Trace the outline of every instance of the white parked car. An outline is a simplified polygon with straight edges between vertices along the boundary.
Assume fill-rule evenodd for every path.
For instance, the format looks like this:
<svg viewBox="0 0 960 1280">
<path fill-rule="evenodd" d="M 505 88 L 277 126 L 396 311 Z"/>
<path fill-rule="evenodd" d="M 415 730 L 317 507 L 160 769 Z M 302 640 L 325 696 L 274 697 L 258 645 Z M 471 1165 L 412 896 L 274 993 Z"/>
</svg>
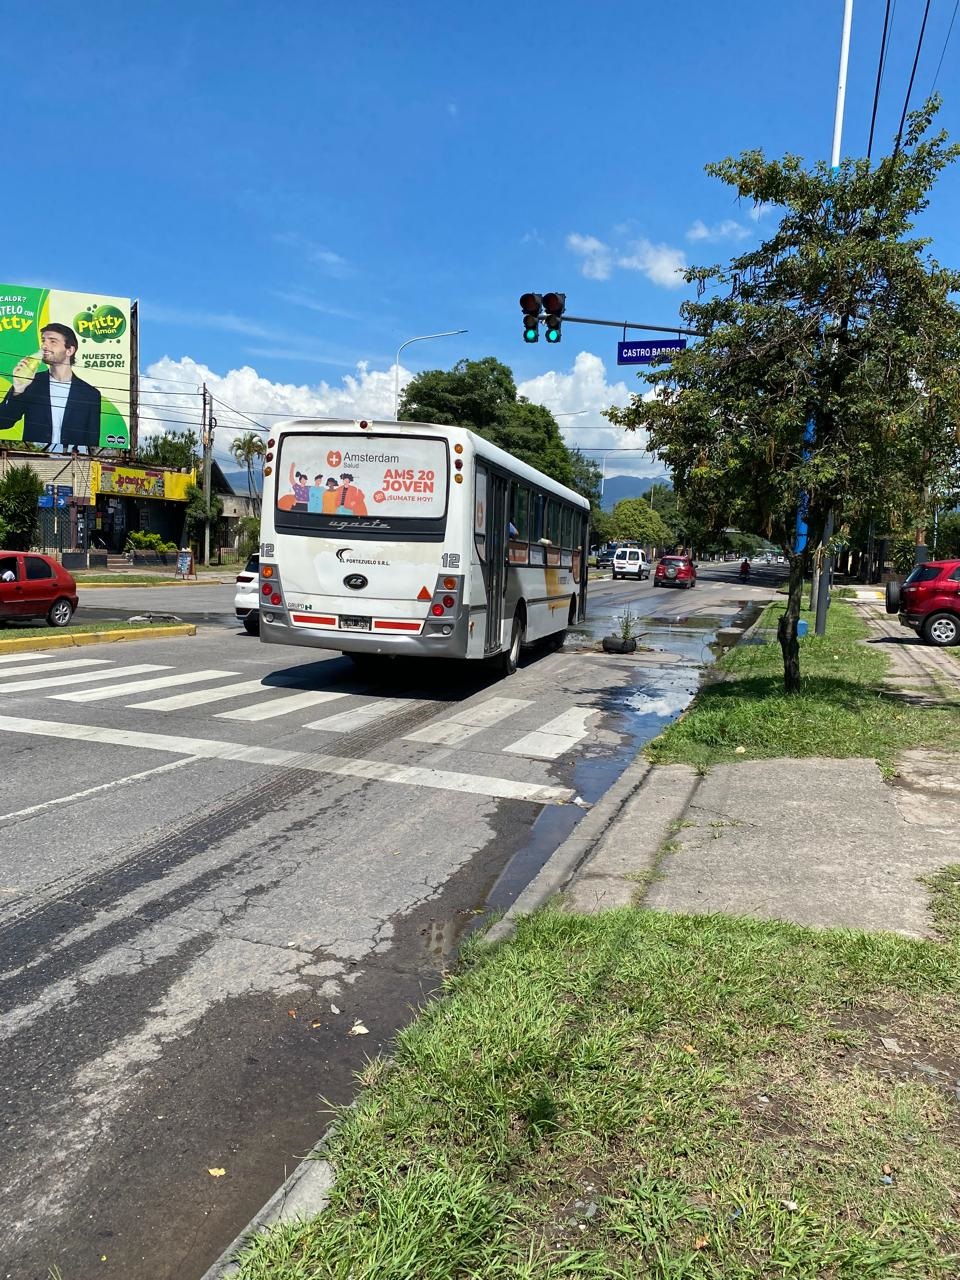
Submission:
<svg viewBox="0 0 960 1280">
<path fill-rule="evenodd" d="M 635 576 L 638 581 L 650 577 L 650 566 L 642 549 L 631 547 L 617 549 L 613 559 L 612 572 L 613 580 L 622 577 Z"/>
<path fill-rule="evenodd" d="M 259 553 L 254 553 L 250 557 L 243 571 L 238 574 L 236 579 L 235 600 L 236 615 L 248 633 L 254 635 L 259 633 Z"/>
</svg>

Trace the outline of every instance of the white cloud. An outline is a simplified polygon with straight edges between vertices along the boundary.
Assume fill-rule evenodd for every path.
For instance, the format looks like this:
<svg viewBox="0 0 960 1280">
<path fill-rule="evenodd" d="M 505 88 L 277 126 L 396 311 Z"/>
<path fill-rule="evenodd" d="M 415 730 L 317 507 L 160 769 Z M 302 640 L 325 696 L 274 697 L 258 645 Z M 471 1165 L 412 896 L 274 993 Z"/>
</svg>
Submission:
<svg viewBox="0 0 960 1280">
<path fill-rule="evenodd" d="M 256 429 L 255 422 L 267 428 L 282 418 L 304 416 L 356 419 L 393 419 L 395 366 L 385 371 L 370 370 L 365 362 L 361 362 L 337 384 L 321 381 L 315 385 L 272 382 L 247 365 L 221 374 L 187 356 L 176 360 L 166 356 L 150 365 L 141 381 L 142 435 L 200 427 L 200 388 L 205 382 L 214 399 L 217 424 L 215 455 L 222 462 L 229 459 L 228 447 L 237 434 Z M 400 367 L 401 389 L 414 374 Z"/>
<path fill-rule="evenodd" d="M 354 313 L 338 308 L 326 305 L 310 295 L 298 291 L 268 290 L 272 296 L 292 307 L 304 309 L 337 318 L 359 321 L 362 317 Z"/>
<path fill-rule="evenodd" d="M 603 457 L 602 451 L 609 451 L 603 468 L 607 477 L 617 474 L 644 476 L 662 473 L 664 467 L 643 452 L 647 444 L 645 432 L 628 432 L 612 424 L 602 416 L 602 411 L 612 405 L 626 405 L 631 393 L 639 389 L 639 383 L 632 387 L 622 380 L 609 382 L 604 361 L 592 352 L 580 351 L 569 371 L 553 370 L 518 384 L 518 394 L 547 407 L 556 415 L 565 441 L 569 447 L 582 449 L 600 465 Z"/>
<path fill-rule="evenodd" d="M 210 329 L 234 333 L 256 338 L 268 338 L 275 335 L 275 331 L 267 327 L 247 320 L 230 313 L 208 312 L 185 310 L 144 302 L 142 306 L 143 316 L 151 321 L 195 328 Z"/>
<path fill-rule="evenodd" d="M 217 426 L 214 451 L 218 461 L 232 467 L 228 447 L 237 436 L 260 425 L 267 429 L 285 417 L 308 417 L 383 420 L 393 419 L 396 365 L 377 371 L 361 361 L 337 383 L 322 380 L 315 384 L 272 382 L 248 365 L 219 373 L 191 357 L 173 358 L 166 356 L 150 365 L 141 379 L 141 435 L 145 437 L 167 431 L 200 430 L 201 388 L 205 382 L 213 398 Z M 518 384 L 518 394 L 555 412 L 566 444 L 584 450 L 599 463 L 607 450 L 604 472 L 608 478 L 617 474 L 637 476 L 661 475 L 663 466 L 642 451 L 647 447 L 645 434 L 616 428 L 601 415 L 611 404 L 626 405 L 631 394 L 641 389 L 631 370 L 630 384 L 620 378 L 610 382 L 603 359 L 595 354 L 581 350 L 567 370 L 552 370 Z M 415 374 L 400 365 L 399 384 L 401 391 Z"/>
<path fill-rule="evenodd" d="M 680 288 L 684 283 L 681 273 L 687 268 L 683 249 L 677 249 L 664 244 L 655 244 L 643 237 L 631 245 L 632 252 L 618 258 L 618 265 L 626 269 L 637 270 L 646 276 L 652 283 L 669 288 Z"/>
<path fill-rule="evenodd" d="M 772 203 L 757 203 L 748 211 L 748 215 L 753 221 L 758 222 L 765 216 L 771 213 L 775 207 Z"/>
<path fill-rule="evenodd" d="M 582 258 L 581 269 L 583 276 L 589 279 L 605 280 L 610 277 L 614 255 L 610 248 L 594 236 L 585 236 L 572 232 L 567 238 L 567 247 Z"/>
<path fill-rule="evenodd" d="M 742 240 L 750 236 L 750 231 L 735 220 L 731 219 L 724 220 L 711 227 L 705 224 L 701 219 L 696 219 L 686 234 L 687 240 L 713 242 L 727 240 Z"/>
<path fill-rule="evenodd" d="M 297 232 L 282 232 L 274 235 L 273 239 L 279 245 L 292 249 L 304 260 L 323 269 L 329 275 L 340 279 L 354 274 L 353 268 L 345 258 L 323 245 L 318 244 Z"/>
</svg>

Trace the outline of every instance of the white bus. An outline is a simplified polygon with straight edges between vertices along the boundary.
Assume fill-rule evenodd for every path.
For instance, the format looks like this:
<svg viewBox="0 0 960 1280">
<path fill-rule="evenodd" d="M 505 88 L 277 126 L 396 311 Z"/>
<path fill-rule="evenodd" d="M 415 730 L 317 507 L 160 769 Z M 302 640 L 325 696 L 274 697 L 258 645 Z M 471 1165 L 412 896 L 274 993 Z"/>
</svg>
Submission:
<svg viewBox="0 0 960 1280">
<path fill-rule="evenodd" d="M 585 617 L 589 504 L 584 498 L 465 428 L 408 422 L 327 421 L 300 419 L 279 423 L 266 444 L 260 554 L 260 634 L 262 642 L 339 650 L 357 660 L 389 655 L 495 660 L 506 675 L 515 671 L 521 647 L 551 637 L 562 638 L 566 628 Z"/>
</svg>

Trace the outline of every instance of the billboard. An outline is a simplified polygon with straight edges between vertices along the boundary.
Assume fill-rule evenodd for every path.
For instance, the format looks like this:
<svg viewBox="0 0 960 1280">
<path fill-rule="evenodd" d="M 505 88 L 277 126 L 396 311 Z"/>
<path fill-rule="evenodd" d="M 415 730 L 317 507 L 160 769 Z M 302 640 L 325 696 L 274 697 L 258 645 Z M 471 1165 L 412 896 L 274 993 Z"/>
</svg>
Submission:
<svg viewBox="0 0 960 1280">
<path fill-rule="evenodd" d="M 53 450 L 70 452 L 74 447 L 120 449 L 130 447 L 131 361 L 131 308 L 130 299 L 0 283 L 0 444 L 27 441 Z"/>
</svg>

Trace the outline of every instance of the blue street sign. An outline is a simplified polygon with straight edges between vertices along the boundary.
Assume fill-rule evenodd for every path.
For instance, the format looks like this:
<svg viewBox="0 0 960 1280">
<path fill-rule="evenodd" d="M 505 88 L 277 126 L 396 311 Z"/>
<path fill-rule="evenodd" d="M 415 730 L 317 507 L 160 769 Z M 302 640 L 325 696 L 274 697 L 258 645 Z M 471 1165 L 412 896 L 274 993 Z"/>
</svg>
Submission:
<svg viewBox="0 0 960 1280">
<path fill-rule="evenodd" d="M 685 339 L 669 340 L 634 340 L 618 342 L 617 365 L 651 363 L 664 358 L 668 358 L 676 351 L 684 350 L 687 344 Z"/>
<path fill-rule="evenodd" d="M 38 500 L 38 507 L 42 509 L 52 509 L 54 505 L 55 486 L 52 484 L 45 484 L 43 494 L 41 494 Z"/>
<path fill-rule="evenodd" d="M 56 485 L 56 506 L 61 509 L 67 507 L 68 503 L 68 498 L 73 495 L 73 487 L 66 485 Z"/>
</svg>

